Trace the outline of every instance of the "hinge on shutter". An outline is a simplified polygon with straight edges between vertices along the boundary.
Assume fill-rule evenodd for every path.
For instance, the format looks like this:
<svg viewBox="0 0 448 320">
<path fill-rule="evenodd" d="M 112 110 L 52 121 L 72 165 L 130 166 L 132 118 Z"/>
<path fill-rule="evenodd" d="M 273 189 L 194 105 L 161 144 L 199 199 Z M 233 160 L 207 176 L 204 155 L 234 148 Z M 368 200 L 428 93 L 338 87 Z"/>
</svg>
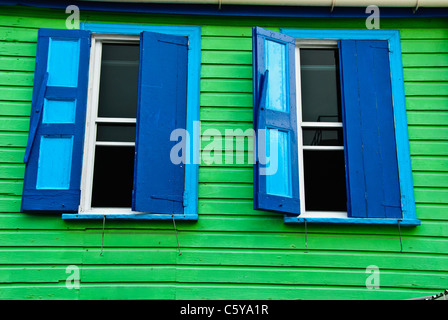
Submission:
<svg viewBox="0 0 448 320">
<path fill-rule="evenodd" d="M 90 37 L 87 37 L 89 47 L 91 47 L 91 40 L 92 36 L 88 36 Z"/>
</svg>

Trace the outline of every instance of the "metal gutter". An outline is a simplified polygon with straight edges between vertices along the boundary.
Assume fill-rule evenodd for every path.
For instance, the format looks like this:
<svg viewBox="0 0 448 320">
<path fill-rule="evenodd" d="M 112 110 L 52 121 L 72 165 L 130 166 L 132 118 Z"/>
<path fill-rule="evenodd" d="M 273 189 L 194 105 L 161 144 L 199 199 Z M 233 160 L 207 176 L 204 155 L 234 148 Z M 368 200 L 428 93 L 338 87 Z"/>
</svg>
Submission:
<svg viewBox="0 0 448 320">
<path fill-rule="evenodd" d="M 51 0 L 0 0 L 0 5 L 18 5 L 30 7 L 61 9 L 65 10 L 68 5 L 76 5 L 81 10 L 112 12 L 121 12 L 155 14 L 182 15 L 222 16 L 239 17 L 266 17 L 289 18 L 361 18 L 365 19 L 368 15 L 365 7 L 350 7 L 300 6 L 282 5 L 282 1 L 275 1 L 275 5 L 255 5 L 255 2 L 247 0 L 252 5 L 227 5 L 229 0 L 188 0 L 132 0 L 128 1 L 106 0 L 61 0 L 57 1 Z M 381 18 L 427 18 L 448 17 L 448 0 L 443 1 L 447 5 L 440 7 L 420 7 L 420 0 L 419 7 L 381 7 Z M 340 0 L 335 0 L 333 4 L 338 5 Z M 429 2 L 421 2 L 426 6 Z M 210 1 L 214 4 L 204 4 Z M 413 0 L 415 5 L 417 0 Z M 357 1 L 358 5 L 362 2 Z M 372 0 L 373 3 L 379 3 Z M 192 3 L 197 2 L 202 4 Z"/>
<path fill-rule="evenodd" d="M 168 4 L 180 4 L 213 5 L 221 6 L 236 5 L 272 6 L 302 6 L 325 7 L 333 8 L 338 7 L 366 7 L 370 5 L 375 5 L 379 7 L 389 7 L 412 8 L 416 9 L 425 7 L 429 8 L 444 7 L 448 7 L 448 0 L 280 0 L 282 1 L 276 0 L 132 0 L 128 1 L 110 0 L 82 0 L 80 1 L 92 2 L 90 1 L 101 2 L 139 3 Z"/>
</svg>

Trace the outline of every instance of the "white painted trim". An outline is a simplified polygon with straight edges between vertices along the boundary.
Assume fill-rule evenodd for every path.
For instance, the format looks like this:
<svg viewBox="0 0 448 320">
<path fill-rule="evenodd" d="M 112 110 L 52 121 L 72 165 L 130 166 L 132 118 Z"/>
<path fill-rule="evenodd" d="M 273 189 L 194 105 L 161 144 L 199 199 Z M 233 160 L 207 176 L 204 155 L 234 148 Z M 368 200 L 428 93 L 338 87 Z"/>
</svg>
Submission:
<svg viewBox="0 0 448 320">
<path fill-rule="evenodd" d="M 338 42 L 337 40 L 327 39 L 297 39 L 296 37 L 295 43 L 296 47 L 303 48 L 315 49 L 330 48 L 337 48 L 338 46 Z"/>
<path fill-rule="evenodd" d="M 296 46 L 295 49 L 295 55 L 296 77 L 296 97 L 297 127 L 297 133 L 298 157 L 298 163 L 299 183 L 300 205 L 300 210 L 301 214 L 305 213 L 305 199 L 304 176 L 304 169 L 303 162 L 304 164 L 303 155 L 303 135 L 301 126 L 302 114 L 302 100 L 301 87 L 300 52 L 300 47 Z"/>
<path fill-rule="evenodd" d="M 133 147 L 135 146 L 135 142 L 124 142 L 106 141 L 96 141 L 95 144 L 95 146 L 116 146 L 129 147 Z"/>
<path fill-rule="evenodd" d="M 312 145 L 314 146 L 302 146 L 302 149 L 305 150 L 339 150 L 344 150 L 344 146 L 316 146 Z"/>
<path fill-rule="evenodd" d="M 142 214 L 144 213 L 134 211 L 133 212 L 131 208 L 90 208 L 88 211 L 84 212 L 80 212 L 80 214 L 91 215 L 95 215 L 102 214 L 100 215 L 119 214 L 129 214 L 129 215 L 138 213 Z"/>
<path fill-rule="evenodd" d="M 79 214 L 86 215 L 105 215 L 109 217 L 111 215 L 127 215 L 131 216 L 136 215 L 148 215 L 148 214 L 152 215 L 151 213 L 145 212 L 134 211 L 133 212 L 131 208 L 106 208 L 99 207 L 95 208 L 91 208 L 87 211 L 83 212 L 79 212 Z M 171 218 L 171 215 L 167 215 L 170 216 Z"/>
<path fill-rule="evenodd" d="M 300 214 L 299 218 L 348 218 L 347 213 L 348 212 L 343 212 L 333 211 L 335 212 L 327 211 L 308 211 Z"/>
<path fill-rule="evenodd" d="M 125 42 L 127 43 L 132 42 L 139 43 L 140 41 L 140 35 L 124 34 L 116 34 L 98 33 L 94 33 L 96 32 L 92 33 L 92 38 L 94 38 L 99 41 L 107 41 L 107 43 L 121 43 Z"/>
<path fill-rule="evenodd" d="M 319 127 L 338 128 L 342 128 L 343 126 L 342 122 L 301 122 L 301 127 L 310 127 L 314 128 L 315 127 Z"/>
<path fill-rule="evenodd" d="M 91 205 L 93 182 L 94 154 L 95 152 L 96 130 L 96 124 L 95 120 L 96 116 L 99 97 L 99 83 L 101 67 L 101 63 L 102 47 L 101 42 L 96 41 L 96 37 L 92 36 L 91 42 L 91 46 L 89 72 L 88 97 L 87 104 L 86 125 L 83 159 L 83 166 L 81 184 L 81 198 L 79 210 L 79 213 L 84 213 L 91 210 Z"/>
<path fill-rule="evenodd" d="M 112 118 L 96 117 L 95 122 L 98 123 L 119 123 L 124 124 L 122 123 L 136 124 L 136 118 Z"/>
</svg>

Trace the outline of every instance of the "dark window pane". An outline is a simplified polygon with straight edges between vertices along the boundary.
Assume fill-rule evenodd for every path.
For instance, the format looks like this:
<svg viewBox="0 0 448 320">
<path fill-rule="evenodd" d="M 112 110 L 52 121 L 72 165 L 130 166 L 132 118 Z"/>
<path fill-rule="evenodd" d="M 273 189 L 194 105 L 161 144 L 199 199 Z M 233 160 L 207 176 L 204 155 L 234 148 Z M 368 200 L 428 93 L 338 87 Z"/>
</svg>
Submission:
<svg viewBox="0 0 448 320">
<path fill-rule="evenodd" d="M 343 146 L 343 137 L 342 128 L 329 129 L 315 128 L 311 128 L 309 129 L 303 129 L 303 145 L 308 146 Z"/>
<path fill-rule="evenodd" d="M 305 205 L 307 211 L 347 211 L 346 202 L 346 187 L 344 157 L 344 151 L 314 151 L 304 150 L 304 168 L 305 190 Z"/>
<path fill-rule="evenodd" d="M 318 65 L 327 66 L 335 66 L 337 58 L 337 49 L 301 49 L 300 52 L 301 65 L 309 65 L 314 66 Z"/>
<path fill-rule="evenodd" d="M 139 44 L 108 44 L 104 43 L 102 47 L 102 55 L 99 96 L 99 104 L 98 117 L 136 118 L 138 84 L 139 60 Z"/>
<path fill-rule="evenodd" d="M 97 124 L 97 141 L 103 141 L 124 142 L 135 142 L 135 138 L 136 124 Z"/>
<path fill-rule="evenodd" d="M 336 49 L 300 49 L 301 69 L 302 120 L 308 122 L 342 122 L 339 94 L 339 83 L 338 58 Z"/>
<path fill-rule="evenodd" d="M 134 168 L 134 147 L 123 147 L 97 146 L 95 156 L 94 172 L 92 198 L 92 207 L 119 207 L 130 208 L 132 204 L 133 174 Z"/>
</svg>

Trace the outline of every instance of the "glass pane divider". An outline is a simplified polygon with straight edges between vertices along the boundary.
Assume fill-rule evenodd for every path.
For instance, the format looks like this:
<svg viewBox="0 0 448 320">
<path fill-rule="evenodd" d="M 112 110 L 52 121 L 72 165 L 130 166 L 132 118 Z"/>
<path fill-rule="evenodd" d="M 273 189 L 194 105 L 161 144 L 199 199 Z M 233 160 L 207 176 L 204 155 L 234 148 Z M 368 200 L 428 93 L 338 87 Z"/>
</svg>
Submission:
<svg viewBox="0 0 448 320">
<path fill-rule="evenodd" d="M 303 127 L 310 127 L 312 128 L 317 127 L 321 127 L 338 128 L 342 128 L 343 126 L 342 122 L 302 122 L 301 125 Z"/>
<path fill-rule="evenodd" d="M 95 144 L 97 146 L 115 146 L 130 147 L 134 147 L 135 145 L 135 143 L 133 142 L 122 142 L 104 141 L 96 141 Z"/>
<path fill-rule="evenodd" d="M 303 150 L 344 150 L 344 146 L 302 146 Z"/>
<path fill-rule="evenodd" d="M 136 122 L 136 118 L 111 118 L 99 117 L 94 121 L 97 123 L 126 123 L 135 124 Z"/>
</svg>

